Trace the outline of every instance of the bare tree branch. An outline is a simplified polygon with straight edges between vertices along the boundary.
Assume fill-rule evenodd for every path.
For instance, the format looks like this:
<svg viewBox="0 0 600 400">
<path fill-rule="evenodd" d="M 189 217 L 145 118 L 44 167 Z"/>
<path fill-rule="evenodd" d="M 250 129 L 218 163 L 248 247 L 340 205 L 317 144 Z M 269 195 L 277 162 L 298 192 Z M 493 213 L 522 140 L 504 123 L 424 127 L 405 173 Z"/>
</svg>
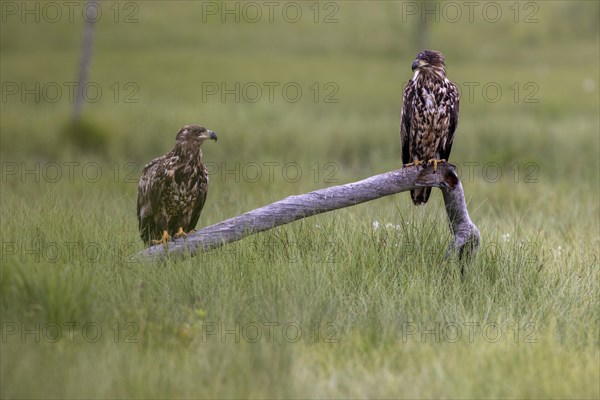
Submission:
<svg viewBox="0 0 600 400">
<path fill-rule="evenodd" d="M 88 82 L 89 68 L 92 52 L 93 38 L 95 23 L 94 19 L 87 15 L 85 15 L 85 28 L 83 38 L 81 56 L 78 77 L 78 84 L 73 109 L 73 121 L 79 121 L 83 104 L 85 99 L 84 90 Z M 91 9 L 98 11 L 97 0 L 89 0 L 85 8 L 86 12 Z"/>
<path fill-rule="evenodd" d="M 467 211 L 462 185 L 452 164 L 440 164 L 435 174 L 432 167 L 409 167 L 374 176 L 361 181 L 327 188 L 300 195 L 292 196 L 202 229 L 185 237 L 168 243 L 166 249 L 162 244 L 150 247 L 138 253 L 136 257 L 144 259 L 152 258 L 159 259 L 167 257 L 191 256 L 241 239 L 247 236 L 314 215 L 359 204 L 372 200 L 424 186 L 438 187 L 442 190 L 450 225 L 454 238 L 449 249 L 449 254 L 458 252 L 459 259 L 465 254 L 475 255 L 479 244 L 479 231 L 471 221 Z"/>
<path fill-rule="evenodd" d="M 461 182 L 458 179 L 453 189 L 442 189 L 443 196 L 446 210 L 449 220 L 450 229 L 454 236 L 454 238 L 448 250 L 448 254 L 458 252 L 458 259 L 470 261 L 475 257 L 479 246 L 480 234 L 478 229 L 470 219 L 467 209 Z M 460 272 L 464 272 L 463 268 Z"/>
</svg>

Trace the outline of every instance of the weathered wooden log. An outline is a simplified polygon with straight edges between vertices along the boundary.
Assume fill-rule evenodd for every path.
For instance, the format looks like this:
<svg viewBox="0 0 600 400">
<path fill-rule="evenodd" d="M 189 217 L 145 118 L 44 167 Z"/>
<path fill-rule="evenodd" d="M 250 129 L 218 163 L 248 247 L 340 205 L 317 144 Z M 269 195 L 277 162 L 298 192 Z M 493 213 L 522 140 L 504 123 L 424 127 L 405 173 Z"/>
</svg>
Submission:
<svg viewBox="0 0 600 400">
<path fill-rule="evenodd" d="M 145 259 L 157 259 L 192 256 L 241 239 L 247 236 L 314 215 L 359 204 L 372 200 L 424 186 L 439 187 L 442 191 L 453 239 L 448 250 L 448 254 L 456 253 L 461 260 L 464 255 L 475 255 L 479 245 L 479 232 L 476 226 L 471 222 L 466 206 L 463 189 L 453 164 L 439 164 L 435 173 L 432 166 L 423 167 L 419 166 L 408 167 L 374 176 L 357 182 L 318 190 L 305 194 L 295 195 L 202 229 L 179 239 L 169 242 L 168 246 L 158 245 L 150 247 L 138 253 L 135 257 Z"/>
</svg>

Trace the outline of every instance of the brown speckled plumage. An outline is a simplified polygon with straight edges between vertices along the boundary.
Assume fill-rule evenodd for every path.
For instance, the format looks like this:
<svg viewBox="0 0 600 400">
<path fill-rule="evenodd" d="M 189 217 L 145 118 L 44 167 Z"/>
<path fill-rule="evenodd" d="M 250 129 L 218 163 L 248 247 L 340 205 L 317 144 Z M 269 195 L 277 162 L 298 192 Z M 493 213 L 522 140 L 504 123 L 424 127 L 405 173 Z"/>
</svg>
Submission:
<svg viewBox="0 0 600 400">
<path fill-rule="evenodd" d="M 195 228 L 205 202 L 208 188 L 208 173 L 203 163 L 201 145 L 207 139 L 212 139 L 216 141 L 217 137 L 215 133 L 203 127 L 191 125 L 182 128 L 177 135 L 175 148 L 171 152 L 148 163 L 144 168 L 139 182 L 137 212 L 141 237 L 146 244 L 150 244 L 154 240 L 159 240 L 165 230 L 171 236 L 175 235 L 181 227 L 185 233 Z"/>
<path fill-rule="evenodd" d="M 402 161 L 404 165 L 418 161 L 426 162 L 431 159 L 443 159 L 448 160 L 451 149 L 455 131 L 458 123 L 459 101 L 459 94 L 457 88 L 446 76 L 444 57 L 439 51 L 426 50 L 418 54 L 412 65 L 414 76 L 408 83 L 404 91 L 400 127 L 401 125 Z M 426 203 L 432 188 L 422 188 L 411 191 L 412 201 L 417 205 Z"/>
</svg>

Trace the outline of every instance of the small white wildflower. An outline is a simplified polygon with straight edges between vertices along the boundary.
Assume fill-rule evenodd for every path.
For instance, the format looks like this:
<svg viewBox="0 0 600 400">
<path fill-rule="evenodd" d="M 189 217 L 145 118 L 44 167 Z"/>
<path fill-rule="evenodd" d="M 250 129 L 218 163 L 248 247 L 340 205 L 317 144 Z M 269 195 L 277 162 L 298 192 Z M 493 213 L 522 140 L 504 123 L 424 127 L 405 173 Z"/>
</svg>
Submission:
<svg viewBox="0 0 600 400">
<path fill-rule="evenodd" d="M 379 221 L 376 220 L 372 222 L 372 226 L 373 230 L 378 230 L 380 225 Z"/>
<path fill-rule="evenodd" d="M 557 249 L 557 255 L 560 256 L 561 256 L 562 252 L 562 246 L 559 245 Z"/>
<path fill-rule="evenodd" d="M 390 223 L 386 223 L 385 226 L 386 229 L 391 229 L 400 230 L 402 229 L 401 225 L 398 224 L 398 225 Z"/>
<path fill-rule="evenodd" d="M 510 240 L 510 234 L 508 233 L 506 233 L 502 235 L 502 238 L 504 242 L 509 242 Z"/>
</svg>

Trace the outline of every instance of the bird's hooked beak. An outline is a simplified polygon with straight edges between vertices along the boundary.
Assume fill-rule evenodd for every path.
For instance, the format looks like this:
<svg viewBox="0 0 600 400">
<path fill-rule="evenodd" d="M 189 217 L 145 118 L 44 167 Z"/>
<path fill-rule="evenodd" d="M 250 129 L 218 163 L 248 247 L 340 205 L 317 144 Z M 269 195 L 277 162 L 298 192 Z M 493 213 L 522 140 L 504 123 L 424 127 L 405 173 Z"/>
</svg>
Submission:
<svg viewBox="0 0 600 400">
<path fill-rule="evenodd" d="M 217 136 L 215 132 L 211 130 L 207 130 L 207 138 L 215 141 L 216 143 L 217 141 Z"/>
<path fill-rule="evenodd" d="M 415 59 L 412 64 L 411 67 L 411 68 L 413 72 L 417 69 L 427 64 L 425 61 L 419 59 Z"/>
</svg>

